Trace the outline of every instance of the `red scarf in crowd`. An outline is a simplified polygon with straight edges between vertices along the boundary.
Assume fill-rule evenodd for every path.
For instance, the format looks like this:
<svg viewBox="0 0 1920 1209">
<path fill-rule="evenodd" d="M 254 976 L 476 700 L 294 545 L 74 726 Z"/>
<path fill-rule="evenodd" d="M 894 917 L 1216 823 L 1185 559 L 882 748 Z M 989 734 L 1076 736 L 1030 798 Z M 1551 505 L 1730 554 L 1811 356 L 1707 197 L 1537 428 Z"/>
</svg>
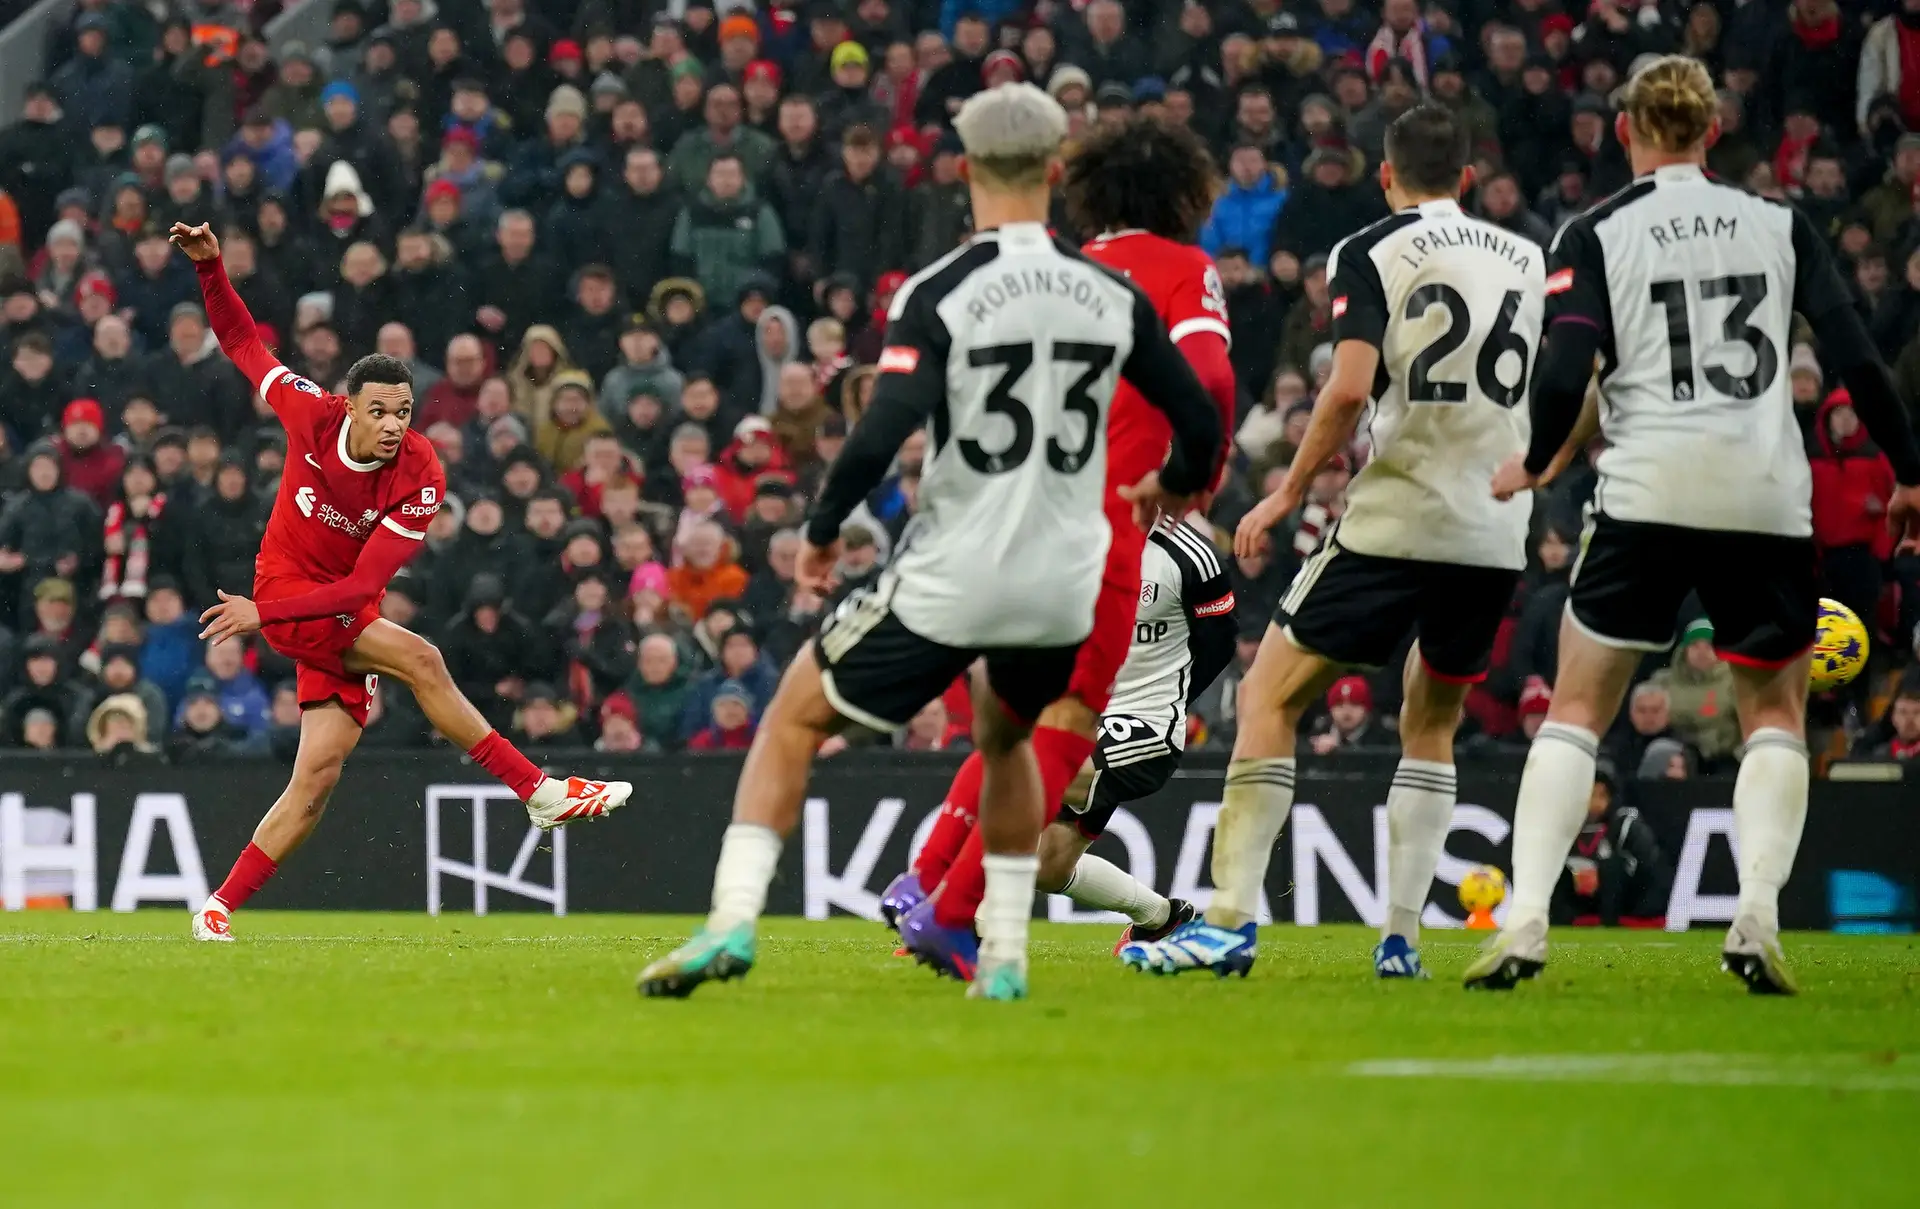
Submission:
<svg viewBox="0 0 1920 1209">
<path fill-rule="evenodd" d="M 1391 27 L 1383 24 L 1367 49 L 1365 61 L 1368 78 L 1377 83 L 1382 79 L 1387 66 L 1393 59 L 1404 58 L 1411 64 L 1415 79 L 1423 92 L 1429 87 L 1429 68 L 1424 40 L 1424 22 L 1417 22 L 1404 36 L 1396 37 Z"/>
<path fill-rule="evenodd" d="M 150 528 L 164 510 L 165 494 L 155 494 L 144 517 L 130 517 L 125 501 L 116 501 L 109 506 L 105 517 L 104 538 L 109 552 L 104 568 L 99 594 L 101 600 L 109 602 L 121 598 L 143 599 L 148 591 L 147 580 L 150 567 Z"/>
</svg>

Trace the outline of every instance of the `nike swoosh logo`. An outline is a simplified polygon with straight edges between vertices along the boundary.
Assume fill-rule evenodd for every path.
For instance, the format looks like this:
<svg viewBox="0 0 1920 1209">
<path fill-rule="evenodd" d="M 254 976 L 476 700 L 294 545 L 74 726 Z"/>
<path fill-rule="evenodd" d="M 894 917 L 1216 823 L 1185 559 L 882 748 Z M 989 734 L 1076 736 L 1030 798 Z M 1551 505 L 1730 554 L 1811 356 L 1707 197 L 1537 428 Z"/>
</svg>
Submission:
<svg viewBox="0 0 1920 1209">
<path fill-rule="evenodd" d="M 307 462 L 317 470 L 324 470 L 312 453 L 308 453 L 303 456 Z"/>
</svg>

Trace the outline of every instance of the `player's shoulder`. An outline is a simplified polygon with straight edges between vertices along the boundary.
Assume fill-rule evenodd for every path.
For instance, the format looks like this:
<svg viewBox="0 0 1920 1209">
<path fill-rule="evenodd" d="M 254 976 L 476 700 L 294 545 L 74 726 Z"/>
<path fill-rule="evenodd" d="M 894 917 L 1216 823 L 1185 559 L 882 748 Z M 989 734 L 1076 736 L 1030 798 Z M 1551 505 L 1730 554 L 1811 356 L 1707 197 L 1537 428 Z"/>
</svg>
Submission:
<svg viewBox="0 0 1920 1209">
<path fill-rule="evenodd" d="M 401 449 L 393 462 L 403 484 L 440 486 L 445 480 L 445 471 L 438 451 L 431 440 L 421 430 L 409 428 L 403 436 Z"/>
<path fill-rule="evenodd" d="M 1654 179 L 1650 176 L 1637 178 L 1563 223 L 1556 233 L 1549 250 L 1558 251 L 1571 237 L 1578 238 L 1594 235 L 1602 226 L 1609 224 L 1627 210 L 1653 196 L 1657 187 Z"/>
<path fill-rule="evenodd" d="M 292 391 L 298 394 L 308 396 L 317 403 L 333 406 L 344 406 L 344 399 L 332 393 L 311 379 L 300 374 L 283 364 L 277 364 L 266 375 L 259 388 L 263 395 L 277 387 Z"/>
<path fill-rule="evenodd" d="M 1196 585 L 1220 577 L 1225 569 L 1220 553 L 1209 538 L 1188 522 L 1183 520 L 1160 523 L 1149 533 L 1149 542 L 1169 558 L 1185 580 Z"/>
<path fill-rule="evenodd" d="M 890 321 L 899 319 L 911 304 L 934 307 L 972 273 L 998 256 L 997 241 L 974 239 L 962 244 L 910 276 L 896 291 L 889 306 L 888 317 Z"/>
<path fill-rule="evenodd" d="M 1371 260 L 1374 253 L 1392 237 L 1422 222 L 1422 216 L 1416 209 L 1397 211 L 1352 233 L 1335 243 L 1328 257 L 1329 271 L 1336 274 L 1342 265 Z"/>
</svg>

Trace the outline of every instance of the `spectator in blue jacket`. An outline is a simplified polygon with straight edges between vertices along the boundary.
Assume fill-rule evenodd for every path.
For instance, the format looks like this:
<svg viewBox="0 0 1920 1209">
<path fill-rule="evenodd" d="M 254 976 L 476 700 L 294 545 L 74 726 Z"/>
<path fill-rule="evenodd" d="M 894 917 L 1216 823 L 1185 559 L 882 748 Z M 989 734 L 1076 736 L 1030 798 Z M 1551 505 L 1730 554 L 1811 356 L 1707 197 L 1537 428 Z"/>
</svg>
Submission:
<svg viewBox="0 0 1920 1209">
<path fill-rule="evenodd" d="M 139 660 L 143 675 L 163 691 L 170 709 L 176 709 L 184 698 L 188 678 L 201 664 L 196 620 L 186 612 L 181 588 L 171 576 L 161 575 L 150 580 L 145 606 L 147 625 Z"/>
<path fill-rule="evenodd" d="M 940 32 L 950 43 L 953 39 L 956 24 L 962 16 L 976 15 L 985 20 L 991 29 L 997 27 L 1001 21 L 1019 16 L 1028 5 L 1026 0 L 942 0 L 939 16 Z"/>
<path fill-rule="evenodd" d="M 751 713 L 756 724 L 778 684 L 778 674 L 763 654 L 752 630 L 744 625 L 737 625 L 721 639 L 718 664 L 696 680 L 688 693 L 681 717 L 681 740 L 688 740 L 712 723 L 712 703 L 723 687 L 730 684 L 743 687 L 751 700 Z"/>
<path fill-rule="evenodd" d="M 252 736 L 264 734 L 271 721 L 271 701 L 261 681 L 244 665 L 245 644 L 241 639 L 229 639 L 206 647 L 204 653 L 204 669 L 189 679 L 189 688 L 205 679 L 209 679 L 218 697 L 224 719 Z"/>
<path fill-rule="evenodd" d="M 1272 226 L 1289 193 L 1281 170 L 1269 166 L 1261 147 L 1248 143 L 1235 146 L 1229 156 L 1229 188 L 1219 199 L 1202 230 L 1199 241 L 1209 254 L 1217 257 L 1223 248 L 1233 246 L 1245 248 L 1252 263 L 1262 265 L 1267 262 Z"/>
<path fill-rule="evenodd" d="M 275 118 L 257 105 L 247 111 L 239 131 L 226 145 L 222 152 L 222 161 L 238 154 L 254 161 L 257 174 L 275 190 L 284 191 L 291 189 L 298 174 L 300 165 L 293 146 L 291 126 L 285 121 Z"/>
</svg>

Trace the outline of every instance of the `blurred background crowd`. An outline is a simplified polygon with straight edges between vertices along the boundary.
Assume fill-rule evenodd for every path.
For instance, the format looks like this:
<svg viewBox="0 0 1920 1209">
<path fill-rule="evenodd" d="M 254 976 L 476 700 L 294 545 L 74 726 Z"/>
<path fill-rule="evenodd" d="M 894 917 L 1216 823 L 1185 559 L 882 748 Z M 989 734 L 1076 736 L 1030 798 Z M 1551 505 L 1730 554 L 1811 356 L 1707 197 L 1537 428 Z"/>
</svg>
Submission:
<svg viewBox="0 0 1920 1209">
<path fill-rule="evenodd" d="M 271 345 L 296 372 L 334 386 L 356 356 L 385 351 L 413 365 L 419 426 L 442 453 L 450 490 L 423 554 L 388 589 L 385 615 L 438 641 L 460 686 L 524 747 L 626 751 L 743 749 L 784 665 L 835 602 L 794 588 L 799 518 L 871 394 L 888 300 L 904 279 L 966 238 L 971 218 L 950 117 L 971 93 L 1013 79 L 1046 87 L 1079 130 L 1139 118 L 1189 125 L 1213 148 L 1223 193 L 1200 235 L 1226 286 L 1241 397 L 1233 477 L 1207 518 L 1222 539 L 1288 465 L 1331 359 L 1327 256 L 1336 241 L 1387 212 L 1375 175 L 1387 123 L 1424 99 L 1456 110 L 1474 141 L 1473 212 L 1537 241 L 1631 175 L 1613 132 L 1613 96 L 1641 56 L 1683 51 L 1704 60 L 1723 89 L 1714 171 L 1804 209 L 1839 251 L 1910 401 L 1920 384 L 1920 1 L 1433 0 L 460 0 L 326 0 L 325 39 L 267 43 L 266 19 L 299 4 L 214 0 L 81 0 L 47 42 L 45 71 L 0 146 L 0 748 L 93 749 L 122 760 L 290 753 L 299 721 L 287 664 L 259 643 L 201 648 L 196 617 L 223 590 L 245 594 L 286 448 L 278 423 L 217 349 L 189 265 L 165 240 L 172 221 L 214 224 L 234 283 Z M 1828 593 L 1859 611 L 1878 638 L 1872 674 L 1813 708 L 1830 755 L 1920 757 L 1920 557 L 1895 555 L 1881 520 L 1893 478 L 1809 344 L 1795 344 L 1789 368 L 1815 477 L 1815 526 Z M 1534 557 L 1467 725 L 1466 748 L 1522 750 L 1552 699 L 1557 628 L 1594 474 L 1583 461 L 1537 500 Z M 1729 680 L 1706 622 L 1679 617 L 1673 655 L 1652 657 L 1610 744 L 1623 777 L 1688 777 L 1738 758 Z M 1287 580 L 1341 511 L 1364 441 L 1327 469 L 1260 558 L 1234 560 L 1243 638 L 1238 662 L 1194 707 L 1195 747 L 1231 745 L 1236 683 Z M 913 515 L 925 442 L 917 436 L 848 527 L 839 596 L 874 579 Z M 1393 749 L 1400 674 L 1389 669 L 1337 682 L 1306 746 L 1320 753 Z M 403 687 L 385 685 L 366 742 L 415 747 L 436 741 Z M 954 691 L 893 742 L 918 750 L 964 745 L 968 707 Z"/>
</svg>

